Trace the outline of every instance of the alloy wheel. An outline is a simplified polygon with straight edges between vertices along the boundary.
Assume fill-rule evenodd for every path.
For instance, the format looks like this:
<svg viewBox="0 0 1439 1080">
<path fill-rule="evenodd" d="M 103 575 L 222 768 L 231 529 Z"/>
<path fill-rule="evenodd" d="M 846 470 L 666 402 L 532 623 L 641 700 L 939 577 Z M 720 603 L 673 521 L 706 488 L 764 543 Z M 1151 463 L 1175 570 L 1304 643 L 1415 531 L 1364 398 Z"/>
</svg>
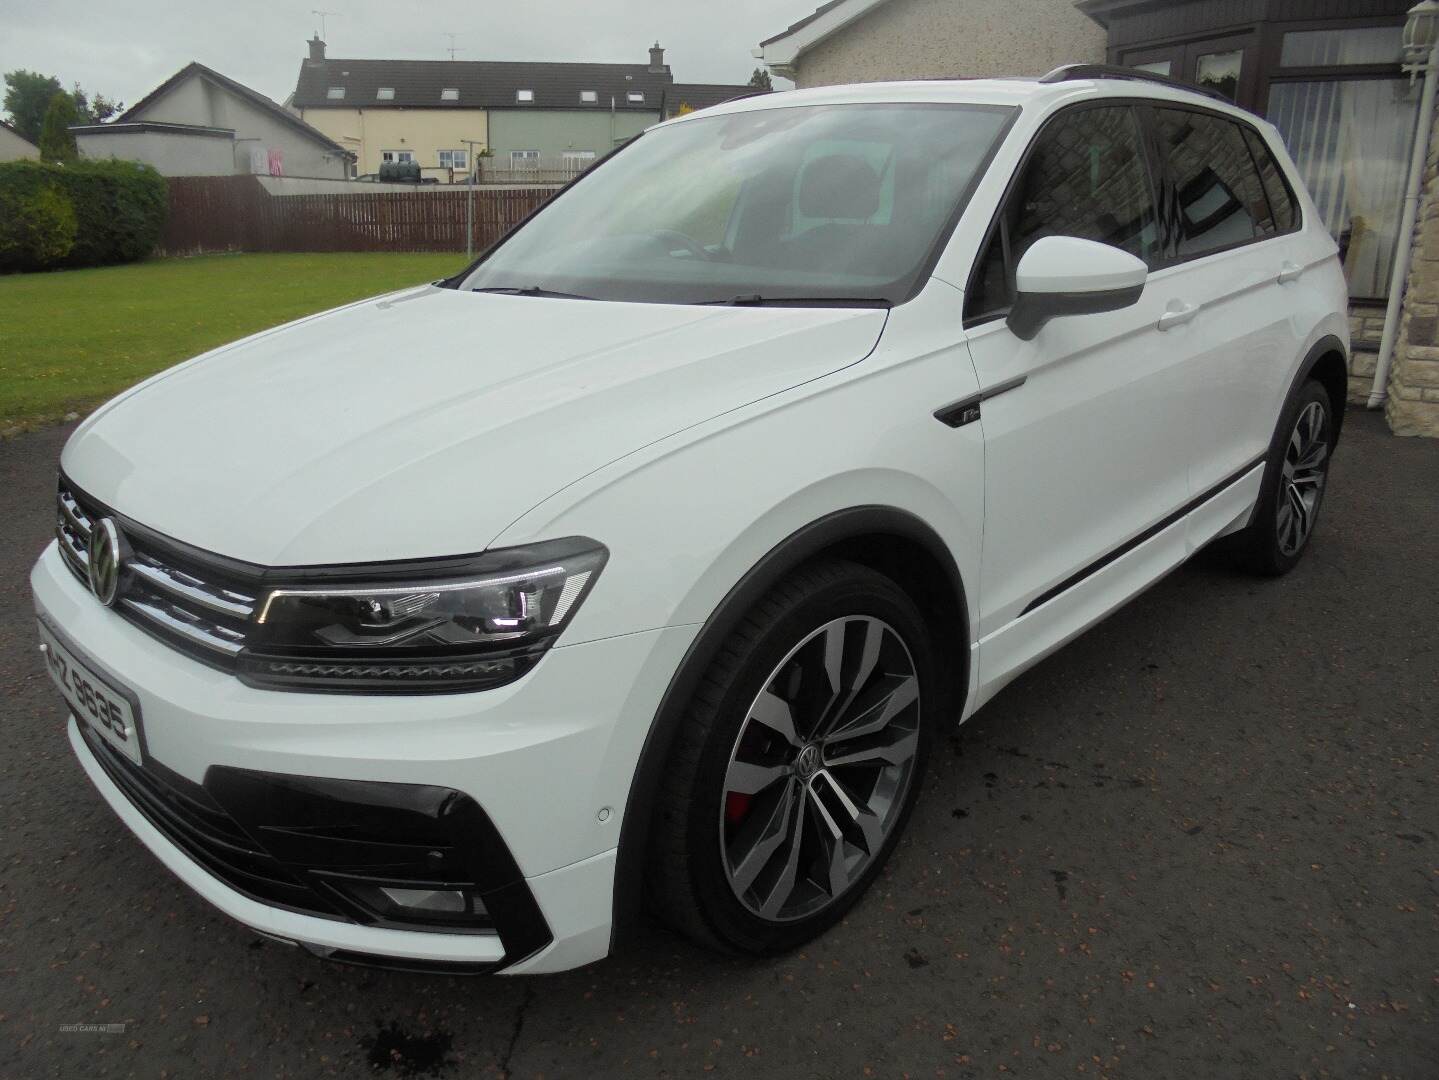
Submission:
<svg viewBox="0 0 1439 1080">
<path fill-rule="evenodd" d="M 810 916 L 835 902 L 856 883 L 879 854 L 902 813 L 918 760 L 920 729 L 920 685 L 908 646 L 890 625 L 872 616 L 835 618 L 810 633 L 778 664 L 750 706 L 730 754 L 721 802 L 719 827 L 722 860 L 731 888 L 750 913 L 780 923 Z"/>
<path fill-rule="evenodd" d="M 1281 472 L 1276 524 L 1278 546 L 1284 556 L 1293 556 L 1303 547 L 1313 528 L 1323 494 L 1327 472 L 1329 447 L 1325 435 L 1325 412 L 1321 403 L 1312 401 L 1300 412 L 1285 451 Z"/>
</svg>

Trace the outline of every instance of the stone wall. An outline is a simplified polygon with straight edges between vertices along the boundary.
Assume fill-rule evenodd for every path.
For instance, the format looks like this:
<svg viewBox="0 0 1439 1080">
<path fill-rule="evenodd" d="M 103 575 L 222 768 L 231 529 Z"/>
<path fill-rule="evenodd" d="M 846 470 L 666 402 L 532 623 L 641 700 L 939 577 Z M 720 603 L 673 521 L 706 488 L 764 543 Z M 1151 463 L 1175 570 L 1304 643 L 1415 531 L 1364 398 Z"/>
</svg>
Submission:
<svg viewBox="0 0 1439 1080">
<path fill-rule="evenodd" d="M 1355 301 L 1350 306 L 1351 355 L 1348 399 L 1351 404 L 1363 404 L 1367 402 L 1372 386 L 1382 334 L 1385 311 L 1384 305 L 1371 302 Z"/>
<path fill-rule="evenodd" d="M 1439 114 L 1436 115 L 1428 153 L 1398 341 L 1390 378 L 1385 413 L 1391 428 L 1397 434 L 1439 437 Z"/>
<path fill-rule="evenodd" d="M 795 80 L 798 87 L 903 79 L 938 79 L 1038 75 L 1064 63 L 1102 63 L 1105 58 L 1106 31 L 1075 8 L 1073 0 L 890 0 L 800 55 Z"/>
</svg>

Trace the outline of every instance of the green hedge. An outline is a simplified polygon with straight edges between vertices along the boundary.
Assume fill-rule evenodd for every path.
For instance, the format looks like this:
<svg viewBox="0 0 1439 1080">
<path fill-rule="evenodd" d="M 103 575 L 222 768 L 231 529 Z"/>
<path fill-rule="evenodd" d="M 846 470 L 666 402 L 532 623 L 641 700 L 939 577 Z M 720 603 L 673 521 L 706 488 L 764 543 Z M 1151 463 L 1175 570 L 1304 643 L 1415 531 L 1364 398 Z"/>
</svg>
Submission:
<svg viewBox="0 0 1439 1080">
<path fill-rule="evenodd" d="M 168 191 L 165 181 L 152 167 L 134 162 L 109 160 L 53 165 L 22 161 L 0 164 L 0 273 L 87 266 L 133 261 L 147 256 L 157 245 L 168 208 Z"/>
</svg>

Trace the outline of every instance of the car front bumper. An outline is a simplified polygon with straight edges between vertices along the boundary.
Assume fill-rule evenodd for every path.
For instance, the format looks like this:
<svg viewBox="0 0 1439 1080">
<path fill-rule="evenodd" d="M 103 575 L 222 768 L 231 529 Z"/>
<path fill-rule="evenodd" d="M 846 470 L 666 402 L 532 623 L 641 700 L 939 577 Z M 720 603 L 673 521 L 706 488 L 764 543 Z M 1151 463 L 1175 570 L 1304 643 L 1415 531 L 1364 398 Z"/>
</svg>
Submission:
<svg viewBox="0 0 1439 1080">
<path fill-rule="evenodd" d="M 169 869 L 223 912 L 259 931 L 337 958 L 396 966 L 532 972 L 562 971 L 606 956 L 610 946 L 617 844 L 636 762 L 659 701 L 695 630 L 677 627 L 553 648 L 535 670 L 511 685 L 471 695 L 379 696 L 289 693 L 250 688 L 173 650 L 99 604 L 71 573 L 52 543 L 30 575 L 37 613 L 104 676 L 132 692 L 139 708 L 146 769 L 201 788 L 217 767 L 275 776 L 423 786 L 462 793 L 483 809 L 542 920 L 544 933 L 513 936 L 511 940 L 548 942 L 520 956 L 505 947 L 505 933 L 403 928 L 319 915 L 258 899 L 206 866 L 137 797 L 100 742 L 93 746 L 72 716 L 69 727 L 71 745 L 92 782 L 124 822 Z"/>
</svg>

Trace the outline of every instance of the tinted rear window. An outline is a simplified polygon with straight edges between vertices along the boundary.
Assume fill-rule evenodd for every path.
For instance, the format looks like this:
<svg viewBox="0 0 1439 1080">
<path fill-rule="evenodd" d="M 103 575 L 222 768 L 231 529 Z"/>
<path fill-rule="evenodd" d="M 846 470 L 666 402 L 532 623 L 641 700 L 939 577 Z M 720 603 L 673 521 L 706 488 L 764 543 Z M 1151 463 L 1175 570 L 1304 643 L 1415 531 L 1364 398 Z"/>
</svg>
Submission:
<svg viewBox="0 0 1439 1080">
<path fill-rule="evenodd" d="M 1232 121 L 1210 114 L 1178 109 L 1155 108 L 1161 154 L 1177 198 L 1173 229 L 1174 254 L 1181 260 L 1191 259 L 1275 232 L 1264 189 L 1240 127 Z"/>
<path fill-rule="evenodd" d="M 1276 229 L 1281 233 L 1291 231 L 1296 226 L 1296 216 L 1292 194 L 1277 162 L 1265 141 L 1253 130 L 1246 127 L 1243 132 L 1258 170 L 1263 187 L 1268 199 Z"/>
</svg>

